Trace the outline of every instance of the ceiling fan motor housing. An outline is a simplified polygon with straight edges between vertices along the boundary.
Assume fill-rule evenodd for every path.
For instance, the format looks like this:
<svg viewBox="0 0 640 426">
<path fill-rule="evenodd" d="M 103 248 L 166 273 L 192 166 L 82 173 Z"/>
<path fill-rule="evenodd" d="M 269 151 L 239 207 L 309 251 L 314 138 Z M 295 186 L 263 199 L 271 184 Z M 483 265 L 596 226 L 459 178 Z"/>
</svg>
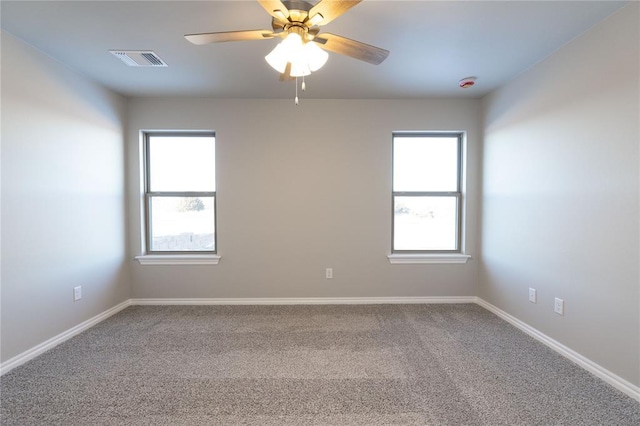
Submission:
<svg viewBox="0 0 640 426">
<path fill-rule="evenodd" d="M 314 5 L 304 1 L 297 1 L 282 1 L 283 5 L 288 9 L 288 19 L 283 11 L 279 18 L 274 16 L 272 20 L 272 27 L 274 31 L 285 31 L 289 33 L 294 32 L 299 34 L 304 40 L 308 38 L 304 35 L 310 32 L 313 35 L 318 34 L 319 28 L 317 28 L 313 31 L 309 31 L 310 27 L 314 26 L 310 20 L 309 22 L 309 12 Z"/>
</svg>

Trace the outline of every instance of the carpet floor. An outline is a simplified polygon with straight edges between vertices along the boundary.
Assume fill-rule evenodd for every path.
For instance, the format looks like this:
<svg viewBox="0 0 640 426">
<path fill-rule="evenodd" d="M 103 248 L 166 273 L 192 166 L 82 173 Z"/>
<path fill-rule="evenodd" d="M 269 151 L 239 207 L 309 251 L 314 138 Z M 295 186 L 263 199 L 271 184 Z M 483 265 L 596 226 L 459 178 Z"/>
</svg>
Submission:
<svg viewBox="0 0 640 426">
<path fill-rule="evenodd" d="M 1 425 L 458 425 L 640 425 L 640 404 L 476 304 L 450 305 L 215 306 L 134 306 L 126 309 L 0 378 L 0 421 Z"/>
</svg>

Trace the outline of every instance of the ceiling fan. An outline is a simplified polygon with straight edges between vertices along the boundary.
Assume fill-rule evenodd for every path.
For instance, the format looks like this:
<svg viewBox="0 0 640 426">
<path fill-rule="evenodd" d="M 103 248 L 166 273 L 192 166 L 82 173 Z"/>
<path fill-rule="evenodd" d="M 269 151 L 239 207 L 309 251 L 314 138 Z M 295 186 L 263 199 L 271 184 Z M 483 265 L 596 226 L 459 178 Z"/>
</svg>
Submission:
<svg viewBox="0 0 640 426">
<path fill-rule="evenodd" d="M 261 40 L 279 37 L 284 39 L 265 59 L 275 69 L 281 73 L 281 80 L 308 75 L 322 66 L 326 62 L 328 55 L 324 50 L 341 54 L 376 65 L 381 64 L 387 57 L 390 51 L 330 33 L 320 33 L 320 27 L 332 21 L 363 0 L 321 0 L 315 4 L 299 0 L 256 0 L 272 17 L 272 29 L 217 32 L 185 35 L 187 40 L 197 45 L 233 41 Z"/>
</svg>

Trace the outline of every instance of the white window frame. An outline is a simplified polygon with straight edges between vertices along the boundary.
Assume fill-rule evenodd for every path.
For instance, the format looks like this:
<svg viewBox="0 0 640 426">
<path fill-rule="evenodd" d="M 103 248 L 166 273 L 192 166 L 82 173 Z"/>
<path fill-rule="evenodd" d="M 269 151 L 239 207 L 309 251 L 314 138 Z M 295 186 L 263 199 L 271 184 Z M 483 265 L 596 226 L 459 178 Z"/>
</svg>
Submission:
<svg viewBox="0 0 640 426">
<path fill-rule="evenodd" d="M 391 201 L 391 254 L 387 256 L 390 262 L 396 264 L 439 263 L 466 263 L 470 256 L 464 253 L 464 233 L 465 225 L 464 221 L 465 215 L 464 185 L 465 167 L 464 155 L 465 151 L 465 132 L 444 132 L 427 131 L 423 132 L 392 132 L 392 188 Z M 412 137 L 426 138 L 431 137 L 457 137 L 457 186 L 455 191 L 395 191 L 393 183 L 393 171 L 394 165 L 395 143 L 396 138 L 409 138 Z M 395 242 L 395 198 L 400 196 L 431 197 L 439 197 L 444 196 L 456 198 L 457 204 L 456 238 L 455 249 L 451 250 L 396 250 L 394 246 Z"/>
<path fill-rule="evenodd" d="M 206 264 L 217 264 L 221 258 L 218 254 L 217 227 L 217 191 L 173 191 L 169 192 L 161 191 L 151 191 L 150 184 L 150 169 L 149 142 L 151 137 L 215 137 L 215 131 L 142 131 L 141 136 L 141 156 L 143 197 L 142 208 L 142 239 L 144 254 L 135 257 L 139 263 L 145 265 L 183 265 Z M 162 196 L 177 197 L 213 197 L 214 203 L 213 209 L 214 215 L 214 249 L 210 251 L 151 251 L 151 214 L 150 203 L 152 197 L 164 197 Z"/>
</svg>

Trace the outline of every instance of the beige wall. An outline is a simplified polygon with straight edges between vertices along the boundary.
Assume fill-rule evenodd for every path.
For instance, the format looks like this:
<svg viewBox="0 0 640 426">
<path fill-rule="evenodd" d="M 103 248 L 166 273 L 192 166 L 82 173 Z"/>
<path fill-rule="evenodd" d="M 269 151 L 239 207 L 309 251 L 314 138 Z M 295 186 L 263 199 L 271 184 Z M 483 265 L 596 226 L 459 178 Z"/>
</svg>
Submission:
<svg viewBox="0 0 640 426">
<path fill-rule="evenodd" d="M 3 31 L 2 33 L 1 202 L 1 327 L 2 345 L 1 360 L 5 361 L 98 314 L 129 298 L 130 288 L 125 251 L 124 149 L 123 143 L 125 100 L 87 80 Z M 82 285 L 83 299 L 73 303 L 73 287 Z"/>
<path fill-rule="evenodd" d="M 640 132 L 639 4 L 634 2 L 484 100 L 484 155 L 481 259 L 479 296 L 632 383 L 640 385 L 639 198 L 639 148 Z M 559 316 L 553 312 L 554 296 L 565 300 L 565 316 Z M 527 302 L 529 286 L 538 289 L 538 305 Z"/>
<path fill-rule="evenodd" d="M 254 100 L 164 99 L 133 99 L 130 104 L 128 143 L 130 182 L 130 248 L 132 253 L 140 253 L 140 234 L 139 129 L 212 129 L 217 135 L 218 248 L 222 259 L 217 266 L 143 266 L 136 263 L 133 268 L 133 298 L 346 297 L 419 296 L 472 296 L 476 294 L 477 261 L 476 254 L 479 139 L 479 100 L 302 100 L 297 108 L 291 100 Z M 391 133 L 395 130 L 462 130 L 468 134 L 467 225 L 465 233 L 468 251 L 474 258 L 463 265 L 391 265 L 386 257 L 391 247 Z M 334 279 L 325 279 L 326 267 L 334 268 Z"/>
</svg>

